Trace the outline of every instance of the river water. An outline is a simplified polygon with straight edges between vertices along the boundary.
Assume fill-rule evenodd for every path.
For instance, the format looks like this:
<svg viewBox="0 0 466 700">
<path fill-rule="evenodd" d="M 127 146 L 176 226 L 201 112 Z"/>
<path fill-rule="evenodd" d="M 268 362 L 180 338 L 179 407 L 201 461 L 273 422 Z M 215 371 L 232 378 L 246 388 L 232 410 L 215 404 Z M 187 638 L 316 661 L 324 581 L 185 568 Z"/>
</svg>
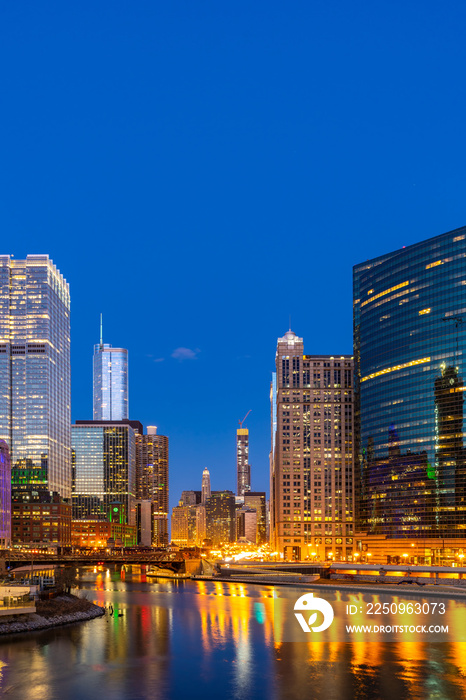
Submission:
<svg viewBox="0 0 466 700">
<path fill-rule="evenodd" d="M 380 698 L 420 700 L 454 700 L 466 697 L 466 643 L 456 642 L 435 644 L 402 642 L 388 643 L 370 642 L 309 644 L 276 641 L 273 624 L 274 592 L 273 587 L 193 581 L 148 583 L 143 576 L 122 579 L 120 572 L 105 570 L 82 572 L 79 593 L 102 605 L 113 605 L 113 615 L 46 631 L 0 639 L 0 695 L 8 699 L 37 700 L 135 700 L 232 698 L 254 700 L 270 699 L 375 700 Z"/>
</svg>

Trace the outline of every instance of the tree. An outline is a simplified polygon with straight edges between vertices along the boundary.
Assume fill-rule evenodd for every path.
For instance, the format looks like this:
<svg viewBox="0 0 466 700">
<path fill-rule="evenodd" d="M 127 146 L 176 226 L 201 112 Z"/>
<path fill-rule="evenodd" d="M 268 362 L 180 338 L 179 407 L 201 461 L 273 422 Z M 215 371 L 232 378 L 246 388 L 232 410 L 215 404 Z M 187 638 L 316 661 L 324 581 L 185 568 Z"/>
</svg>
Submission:
<svg viewBox="0 0 466 700">
<path fill-rule="evenodd" d="M 71 588 L 77 586 L 78 576 L 78 571 L 76 566 L 69 566 L 65 567 L 62 567 L 55 570 L 55 583 L 57 588 L 61 588 L 64 592 L 69 593 L 71 592 Z"/>
</svg>

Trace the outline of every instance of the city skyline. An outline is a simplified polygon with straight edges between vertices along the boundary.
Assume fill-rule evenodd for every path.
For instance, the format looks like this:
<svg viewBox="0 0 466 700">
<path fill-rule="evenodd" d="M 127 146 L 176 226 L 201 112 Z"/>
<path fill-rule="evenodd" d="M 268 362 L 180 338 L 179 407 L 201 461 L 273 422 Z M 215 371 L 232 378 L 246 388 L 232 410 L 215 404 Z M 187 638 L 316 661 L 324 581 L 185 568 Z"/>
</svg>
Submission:
<svg viewBox="0 0 466 700">
<path fill-rule="evenodd" d="M 223 469 L 220 463 L 211 467 L 215 482 L 215 486 L 214 490 L 229 488 L 236 493 L 237 470 L 237 455 L 238 443 L 236 440 L 236 455 L 235 454 L 235 446 L 231 445 L 231 454 L 230 463 L 236 458 L 236 464 L 232 464 L 232 470 L 227 470 Z M 262 473 L 262 483 L 258 486 L 253 484 L 252 488 L 256 491 L 260 489 L 269 492 L 268 473 Z M 170 505 L 169 510 L 177 501 L 176 485 L 170 491 Z M 192 486 L 191 481 L 180 475 L 180 479 L 179 484 L 183 484 L 183 488 L 187 485 Z M 143 416 L 141 422 L 145 425 L 150 425 L 150 421 L 145 421 Z M 113 350 L 120 351 L 120 348 L 111 348 L 111 346 L 105 345 L 105 348 L 109 347 Z M 381 257 L 390 257 L 391 253 L 386 253 Z M 94 359 L 95 357 L 95 349 L 101 346 L 94 345 Z M 51 265 L 54 265 L 54 261 L 49 257 Z M 200 461 L 204 461 L 202 455 L 198 457 Z M 139 420 L 140 417 L 138 413 L 135 417 Z M 30 255 L 31 259 L 38 256 Z M 89 386 L 92 390 L 93 383 Z M 238 441 L 238 430 L 236 437 Z M 397 252 L 393 250 L 393 255 Z M 127 368 L 126 370 L 126 380 L 127 378 Z M 175 484 L 178 482 L 175 478 Z M 263 461 L 264 455 L 261 456 Z M 12 260 L 16 260 L 11 256 Z M 236 472 L 235 474 L 229 472 Z M 18 263 L 17 259 L 15 262 Z M 162 421 L 163 423 L 163 414 Z"/>
<path fill-rule="evenodd" d="M 171 440 L 172 495 L 182 492 L 186 480 L 194 487 L 205 464 L 212 470 L 212 488 L 235 488 L 235 429 L 248 408 L 253 490 L 268 490 L 269 410 L 268 392 L 276 341 L 290 326 L 307 341 L 310 354 L 352 353 L 351 266 L 464 225 L 464 97 L 459 89 L 464 45 L 462 31 L 466 9 L 457 5 L 453 13 L 425 11 L 421 25 L 417 6 L 404 7 L 402 23 L 398 7 L 296 4 L 292 9 L 274 2 L 231 7 L 210 3 L 206 10 L 169 5 L 130 7 L 117 1 L 109 12 L 85 8 L 79 13 L 64 5 L 54 12 L 12 6 L 1 29 L 0 51 L 9 76 L 3 92 L 10 108 L 1 115 L 4 128 L 2 229 L 9 234 L 8 249 L 19 259 L 30 253 L 48 253 L 70 283 L 72 302 L 72 421 L 92 418 L 92 350 L 97 338 L 100 312 L 105 316 L 105 340 L 128 350 L 130 359 L 130 418 L 155 425 Z M 305 265 L 304 273 L 292 273 L 296 252 Z M 309 304 L 310 292 L 322 290 L 317 303 Z"/>
<path fill-rule="evenodd" d="M 418 492 L 410 510 L 412 523 L 423 519 L 426 512 L 432 520 L 436 512 L 437 524 L 430 526 L 430 530 L 443 531 L 448 536 L 448 523 L 452 522 L 449 515 L 443 524 L 441 512 L 447 514 L 452 506 L 464 508 L 463 486 L 458 486 L 459 480 L 464 479 L 464 452 L 462 441 L 457 438 L 463 423 L 463 403 L 462 394 L 458 394 L 456 402 L 452 402 L 449 396 L 451 392 L 462 392 L 463 383 L 462 360 L 462 344 L 464 332 L 462 326 L 462 309 L 464 265 L 464 245 L 466 226 L 434 237 L 400 250 L 389 252 L 376 258 L 354 266 L 355 282 L 354 290 L 355 316 L 355 351 L 361 376 L 361 398 L 366 401 L 367 388 L 374 384 L 387 383 L 384 375 L 389 374 L 389 380 L 393 381 L 406 375 L 408 371 L 423 377 L 427 369 L 431 369 L 434 373 L 429 385 L 428 393 L 433 391 L 435 395 L 435 412 L 432 408 L 431 422 L 435 420 L 435 436 L 432 428 L 430 438 L 432 448 L 435 439 L 435 453 L 415 451 L 416 444 L 422 442 L 423 438 L 416 438 L 406 453 L 399 447 L 409 443 L 400 438 L 395 418 L 398 407 L 389 411 L 390 426 L 383 424 L 386 433 L 382 435 L 379 427 L 374 431 L 381 435 L 381 453 L 378 458 L 386 471 L 387 464 L 391 464 L 393 469 L 406 469 L 407 478 L 419 472 L 417 488 L 421 488 L 422 504 L 418 499 Z M 32 363 L 36 361 L 39 350 L 43 355 L 43 348 L 37 344 L 44 341 L 45 335 L 51 336 L 48 343 L 66 356 L 69 351 L 69 291 L 66 282 L 48 256 L 29 255 L 25 260 L 13 260 L 7 256 L 3 256 L 5 275 L 13 281 L 4 280 L 4 288 L 8 287 L 10 292 L 3 295 L 8 313 L 4 313 L 4 325 L 6 319 L 10 328 L 8 342 L 13 344 L 6 358 L 10 362 L 27 361 L 30 354 Z M 293 396 L 299 388 L 312 387 L 320 387 L 320 374 L 314 374 L 313 384 L 310 366 L 314 365 L 314 372 L 323 372 L 323 386 L 330 388 L 334 381 L 339 396 L 339 386 L 352 388 L 352 379 L 345 376 L 353 370 L 340 370 L 340 362 L 337 363 L 333 356 L 303 355 L 303 341 L 290 330 L 283 337 L 278 339 L 279 347 L 281 342 L 284 349 L 277 354 L 277 359 L 281 353 L 286 358 L 275 367 L 281 378 L 279 384 L 272 379 L 272 398 L 283 389 L 284 400 L 273 398 L 272 423 L 274 430 L 272 438 L 275 446 L 275 432 L 277 428 L 277 417 L 288 407 L 280 404 L 288 401 L 289 387 L 293 386 Z M 407 309 L 411 315 L 409 317 L 408 334 L 404 340 L 399 340 L 402 355 L 397 355 L 398 350 L 383 342 L 383 334 L 379 339 L 379 346 L 372 341 L 373 334 L 371 330 L 374 321 L 360 323 L 359 319 L 373 318 L 373 310 L 376 314 L 375 323 L 379 323 L 378 315 L 380 306 L 380 312 L 389 311 L 379 319 L 386 322 L 382 329 L 388 328 L 391 344 L 397 335 L 403 338 L 401 327 L 396 321 L 398 317 L 406 325 Z M 365 435 L 365 423 L 363 419 L 360 449 L 360 461 L 363 465 L 373 459 L 372 453 L 376 454 L 373 437 Z M 242 428 L 244 418 L 240 423 L 241 428 L 236 431 L 238 467 L 242 458 L 246 457 L 245 465 L 249 468 L 247 457 L 249 431 Z M 358 488 L 370 494 L 375 493 L 374 489 L 378 488 L 385 492 L 388 488 L 384 481 L 377 485 L 368 469 L 368 477 L 358 476 Z M 431 357 L 417 358 L 427 347 L 426 343 L 437 344 L 439 348 L 435 357 L 438 362 L 430 368 L 425 364 L 431 362 Z M 382 522 L 380 514 L 370 512 L 362 526 L 370 534 L 375 534 L 368 524 Z M 371 412 L 376 426 L 385 415 L 386 411 Z M 295 512 L 302 516 L 302 511 L 311 514 L 309 501 L 308 505 L 301 503 Z M 419 346 L 418 352 L 411 351 L 407 354 L 403 348 L 407 343 L 407 337 L 413 349 Z M 352 368 L 351 356 L 341 356 L 345 367 Z M 38 329 L 44 318 L 54 319 L 52 324 L 43 326 L 42 333 Z M 390 535 L 394 529 L 393 520 L 386 530 L 381 529 L 380 534 Z M 410 279 L 406 282 L 405 259 L 410 261 Z M 428 487 L 434 485 L 428 479 L 436 481 L 437 485 L 429 500 Z M 288 439 L 283 443 L 289 443 L 290 432 L 281 434 L 281 426 L 277 434 Z M 345 532 L 333 532 L 334 536 L 353 535 L 352 530 Z M 455 323 L 441 325 L 435 333 L 439 321 L 449 320 Z M 68 406 L 65 392 L 58 403 Z M 20 369 L 9 372 L 13 376 L 22 377 Z M 402 528 L 406 531 L 419 529 L 413 524 Z M 245 437 L 247 441 L 244 446 L 238 447 L 238 440 Z M 304 529 L 300 533 L 302 545 L 307 538 Z M 148 428 L 148 433 L 155 435 L 158 430 L 153 426 Z M 305 401 L 309 391 L 304 390 L 299 401 Z M 17 430 L 23 424 L 19 421 L 13 423 L 13 430 Z M 326 374 L 342 375 L 337 379 L 326 378 Z M 322 511 L 316 510 L 319 504 L 313 503 L 314 513 L 321 515 Z M 329 543 L 329 551 L 339 549 L 334 543 Z M 65 361 L 65 373 L 69 376 L 70 370 Z M 227 478 L 222 472 L 222 489 Z M 290 350 L 294 359 L 292 368 L 289 356 Z M 377 480 L 383 472 L 377 467 Z M 396 333 L 390 329 L 393 322 L 396 326 Z M 397 505 L 397 517 L 400 518 L 400 506 Z M 400 404 L 399 398 L 389 404 Z M 280 473 L 278 479 L 286 478 L 290 478 Z M 338 451 L 336 441 L 334 448 L 332 439 L 332 449 Z M 283 514 L 290 515 L 291 510 L 284 510 Z M 298 542 L 298 539 L 286 540 L 285 542 Z M 418 333 L 417 339 L 411 339 L 414 333 Z M 395 494 L 393 485 L 388 492 Z M 404 488 L 411 488 L 408 480 Z M 332 508 L 342 508 L 337 504 L 333 504 Z M 321 364 L 323 368 L 328 366 L 331 370 L 320 369 Z M 41 463 L 41 468 L 47 470 L 47 466 Z M 210 472 L 204 467 L 204 476 Z M 312 536 L 321 534 L 312 530 Z M 82 424 L 87 422 L 81 419 L 77 423 Z M 351 505 L 349 513 L 353 521 Z M 302 480 L 304 474 L 300 474 L 298 479 Z M 292 519 L 284 517 L 281 522 Z M 300 439 L 301 431 L 295 435 Z M 283 549 L 282 543 L 276 548 Z M 172 500 L 177 497 L 172 492 Z M 414 309 L 414 317 L 411 309 L 411 305 Z M 185 481 L 184 486 L 191 485 Z M 290 448 L 283 446 L 284 451 Z M 287 507 L 286 503 L 279 508 Z M 303 359 L 303 367 L 299 358 Z M 17 394 L 19 389 L 13 389 Z M 133 509 L 127 506 L 129 512 Z M 105 347 L 101 343 L 99 348 Z M 410 301 L 414 302 L 407 307 Z M 26 387 L 26 393 L 30 393 Z"/>
<path fill-rule="evenodd" d="M 35 3 L 2 3 L 0 29 L 2 72 L 0 215 L 3 242 L 0 252 L 0 572 L 4 597 L 0 597 L 0 695 L 19 700 L 35 693 L 44 698 L 193 698 L 413 700 L 466 697 L 463 646 L 466 610 L 466 297 L 465 123 L 466 4 L 309 2 L 159 2 Z"/>
</svg>

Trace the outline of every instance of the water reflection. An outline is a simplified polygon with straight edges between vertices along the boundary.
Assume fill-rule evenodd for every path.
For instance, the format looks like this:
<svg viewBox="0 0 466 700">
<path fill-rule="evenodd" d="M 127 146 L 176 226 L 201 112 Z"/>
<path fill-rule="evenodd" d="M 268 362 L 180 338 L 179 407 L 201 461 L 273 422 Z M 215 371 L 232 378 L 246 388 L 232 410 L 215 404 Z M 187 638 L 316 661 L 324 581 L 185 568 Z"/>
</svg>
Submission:
<svg viewBox="0 0 466 700">
<path fill-rule="evenodd" d="M 103 570 L 84 574 L 80 592 L 102 605 L 113 605 L 113 614 L 93 621 L 2 641 L 0 645 L 0 693 L 8 698 L 84 700 L 97 697 L 114 700 L 188 698 L 205 700 L 211 697 L 265 699 L 312 698 L 330 700 L 390 698 L 430 699 L 463 698 L 466 692 L 466 644 L 368 643 L 341 643 L 336 640 L 329 643 L 285 643 L 274 637 L 274 595 L 280 597 L 281 589 L 216 582 L 174 582 L 166 580 L 148 584 L 136 575 L 122 582 L 120 572 Z M 466 618 L 466 605 L 457 600 L 452 614 Z"/>
</svg>

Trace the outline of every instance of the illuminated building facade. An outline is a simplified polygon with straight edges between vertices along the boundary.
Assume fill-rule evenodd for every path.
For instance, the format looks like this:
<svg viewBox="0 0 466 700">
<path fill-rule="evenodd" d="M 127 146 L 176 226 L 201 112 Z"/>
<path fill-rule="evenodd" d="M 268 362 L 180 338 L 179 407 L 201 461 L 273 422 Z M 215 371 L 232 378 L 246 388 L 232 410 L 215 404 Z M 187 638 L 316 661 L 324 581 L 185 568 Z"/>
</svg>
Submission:
<svg viewBox="0 0 466 700">
<path fill-rule="evenodd" d="M 71 525 L 71 543 L 74 547 L 87 548 L 105 548 L 112 545 L 129 547 L 137 545 L 136 531 L 136 527 L 115 522 L 96 520 L 72 520 Z"/>
<path fill-rule="evenodd" d="M 142 425 L 136 421 L 78 421 L 72 427 L 73 491 L 73 519 L 90 519 L 106 520 L 110 507 L 114 502 L 120 504 L 124 510 L 125 524 L 135 525 L 136 455 L 136 434 L 142 431 Z"/>
<path fill-rule="evenodd" d="M 59 547 L 71 545 L 71 504 L 55 492 L 52 493 L 46 489 L 30 485 L 26 488 L 17 489 L 13 483 L 12 490 L 12 545 L 22 546 L 27 545 L 55 546 Z"/>
<path fill-rule="evenodd" d="M 206 536 L 206 512 L 205 505 L 201 503 L 202 497 L 202 492 L 194 490 L 184 490 L 182 494 L 177 506 L 172 509 L 171 526 L 171 541 L 180 546 L 202 546 L 204 540 Z"/>
<path fill-rule="evenodd" d="M 206 467 L 203 471 L 202 479 L 201 498 L 201 502 L 204 504 L 211 495 L 211 491 L 210 472 Z"/>
<path fill-rule="evenodd" d="M 152 526 L 152 545 L 157 546 L 163 546 L 168 544 L 169 459 L 169 440 L 167 436 L 157 434 L 157 427 L 148 425 L 147 435 L 140 433 L 136 434 L 136 494 L 138 500 L 151 502 Z"/>
<path fill-rule="evenodd" d="M 251 490 L 251 475 L 249 461 L 249 429 L 240 427 L 237 431 L 236 445 L 237 447 L 237 496 L 243 497 L 246 492 Z"/>
<path fill-rule="evenodd" d="M 236 535 L 236 510 L 235 497 L 232 491 L 214 491 L 205 503 L 206 519 L 206 538 L 212 541 L 213 546 L 217 546 L 235 541 Z"/>
<path fill-rule="evenodd" d="M 257 510 L 243 506 L 236 511 L 236 537 L 237 541 L 248 542 L 253 544 L 257 544 Z"/>
<path fill-rule="evenodd" d="M 263 544 L 267 541 L 266 522 L 266 492 L 253 492 L 251 491 L 244 494 L 244 506 L 248 508 L 253 509 L 257 512 L 257 532 L 255 541 L 259 544 Z"/>
<path fill-rule="evenodd" d="M 9 446 L 12 467 L 43 468 L 48 490 L 57 492 L 64 498 L 71 498 L 70 363 L 70 300 L 68 284 L 47 255 L 30 255 L 24 260 L 14 260 L 8 255 L 0 256 L 0 436 Z"/>
<path fill-rule="evenodd" d="M 290 330 L 278 340 L 276 356 L 276 372 L 271 385 L 271 414 L 272 440 L 270 460 L 271 468 L 271 482 L 270 525 L 272 546 L 285 559 L 301 559 L 310 558 L 350 560 L 352 556 L 353 539 L 353 358 L 349 356 L 304 355 L 304 342 Z"/>
<path fill-rule="evenodd" d="M 6 442 L 0 439 L 0 549 L 9 549 L 11 542 L 11 466 L 9 450 Z"/>
<path fill-rule="evenodd" d="M 394 540 L 413 540 L 418 562 L 433 563 L 454 559 L 456 548 L 466 544 L 459 541 L 466 536 L 466 458 L 464 446 L 464 348 L 466 329 L 466 228 L 462 228 L 362 263 L 354 267 L 354 340 L 356 400 L 357 441 L 355 479 L 357 529 L 361 532 Z M 391 548 L 388 542 L 385 547 L 387 555 Z M 422 539 L 422 548 L 414 543 Z"/>
<path fill-rule="evenodd" d="M 172 509 L 171 528 L 171 542 L 181 547 L 190 547 L 197 545 L 196 524 L 196 506 L 184 505 L 180 499 L 179 505 Z"/>
<path fill-rule="evenodd" d="M 94 346 L 93 367 L 93 420 L 123 420 L 128 419 L 128 351 L 122 348 L 114 348 L 108 344 L 103 344 L 102 339 L 100 343 Z"/>
</svg>

